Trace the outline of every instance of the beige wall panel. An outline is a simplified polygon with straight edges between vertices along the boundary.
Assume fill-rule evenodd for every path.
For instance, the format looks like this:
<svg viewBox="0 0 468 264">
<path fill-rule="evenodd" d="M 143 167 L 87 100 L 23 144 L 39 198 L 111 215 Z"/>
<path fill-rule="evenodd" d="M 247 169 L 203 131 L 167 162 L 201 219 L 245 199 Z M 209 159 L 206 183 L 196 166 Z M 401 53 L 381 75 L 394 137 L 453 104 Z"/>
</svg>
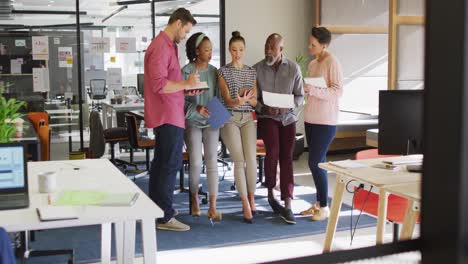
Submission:
<svg viewBox="0 0 468 264">
<path fill-rule="evenodd" d="M 388 25 L 388 0 L 322 0 L 321 6 L 322 13 L 321 17 L 322 21 L 322 25 L 333 25 L 356 26 L 368 26 L 375 27 Z"/>
<path fill-rule="evenodd" d="M 398 0 L 398 15 L 403 16 L 424 16 L 425 4 L 425 0 Z"/>
<path fill-rule="evenodd" d="M 397 44 L 398 48 L 397 61 L 397 77 L 398 89 L 404 89 L 413 88 L 419 84 L 424 78 L 424 27 L 417 25 L 400 25 L 398 31 L 398 38 Z"/>
</svg>

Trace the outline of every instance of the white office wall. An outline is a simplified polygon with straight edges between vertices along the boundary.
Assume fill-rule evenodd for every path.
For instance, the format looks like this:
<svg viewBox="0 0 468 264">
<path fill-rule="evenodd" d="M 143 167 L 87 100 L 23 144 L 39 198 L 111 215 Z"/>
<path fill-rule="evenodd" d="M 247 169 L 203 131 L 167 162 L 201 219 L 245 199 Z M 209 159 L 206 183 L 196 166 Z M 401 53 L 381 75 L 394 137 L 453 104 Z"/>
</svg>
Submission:
<svg viewBox="0 0 468 264">
<path fill-rule="evenodd" d="M 293 59 L 300 54 L 306 55 L 309 38 L 310 30 L 313 24 L 314 8 L 313 1 L 307 0 L 235 0 L 230 0 L 226 2 L 226 63 L 230 62 L 231 58 L 228 50 L 228 44 L 232 31 L 239 30 L 246 41 L 246 50 L 244 63 L 248 65 L 252 65 L 264 58 L 264 43 L 269 34 L 274 33 L 279 33 L 285 38 L 285 47 L 284 54 L 291 59 Z"/>
</svg>

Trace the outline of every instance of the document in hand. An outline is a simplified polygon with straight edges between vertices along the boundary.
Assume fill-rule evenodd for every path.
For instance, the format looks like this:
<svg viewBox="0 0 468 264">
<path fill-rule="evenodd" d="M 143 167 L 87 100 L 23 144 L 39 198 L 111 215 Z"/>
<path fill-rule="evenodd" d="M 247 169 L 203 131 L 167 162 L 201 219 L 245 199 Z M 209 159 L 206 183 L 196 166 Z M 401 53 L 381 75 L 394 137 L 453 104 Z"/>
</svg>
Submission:
<svg viewBox="0 0 468 264">
<path fill-rule="evenodd" d="M 313 86 L 322 88 L 326 88 L 327 86 L 325 79 L 323 77 L 319 77 L 315 78 L 307 77 L 308 78 L 304 78 L 305 83 Z"/>
<path fill-rule="evenodd" d="M 271 107 L 286 108 L 293 108 L 295 107 L 294 100 L 294 95 L 290 94 L 281 94 L 262 91 L 263 100 L 264 104 Z"/>
<path fill-rule="evenodd" d="M 198 90 L 208 90 L 209 88 L 209 87 L 206 81 L 204 82 L 200 82 L 197 86 L 189 88 L 186 88 L 185 91 Z"/>
<path fill-rule="evenodd" d="M 39 217 L 40 221 L 54 221 L 63 220 L 78 219 L 78 216 L 75 208 L 71 207 L 63 206 L 46 206 L 48 207 L 37 208 L 37 213 Z"/>
<path fill-rule="evenodd" d="M 52 200 L 52 205 L 61 206 L 93 205 L 104 206 L 129 206 L 133 205 L 136 201 L 139 195 L 137 192 L 119 193 L 111 193 L 99 191 L 92 191 L 70 190 L 65 191 L 61 192 L 57 199 Z"/>
<path fill-rule="evenodd" d="M 210 113 L 210 118 L 209 116 L 208 120 L 209 123 L 212 128 L 217 129 L 219 128 L 227 122 L 232 116 L 232 115 L 223 105 L 216 96 L 212 98 L 212 100 L 205 106 L 209 109 Z"/>
</svg>

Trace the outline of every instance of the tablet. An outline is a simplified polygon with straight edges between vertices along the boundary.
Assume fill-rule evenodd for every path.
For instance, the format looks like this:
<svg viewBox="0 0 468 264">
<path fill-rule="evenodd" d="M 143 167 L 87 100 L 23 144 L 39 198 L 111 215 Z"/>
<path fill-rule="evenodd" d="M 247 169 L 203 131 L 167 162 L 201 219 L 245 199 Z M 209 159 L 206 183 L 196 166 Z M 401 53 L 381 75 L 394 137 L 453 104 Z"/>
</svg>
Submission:
<svg viewBox="0 0 468 264">
<path fill-rule="evenodd" d="M 209 86 L 208 86 L 207 82 L 200 82 L 197 86 L 184 89 L 186 90 L 184 91 L 200 90 L 209 90 Z"/>
</svg>

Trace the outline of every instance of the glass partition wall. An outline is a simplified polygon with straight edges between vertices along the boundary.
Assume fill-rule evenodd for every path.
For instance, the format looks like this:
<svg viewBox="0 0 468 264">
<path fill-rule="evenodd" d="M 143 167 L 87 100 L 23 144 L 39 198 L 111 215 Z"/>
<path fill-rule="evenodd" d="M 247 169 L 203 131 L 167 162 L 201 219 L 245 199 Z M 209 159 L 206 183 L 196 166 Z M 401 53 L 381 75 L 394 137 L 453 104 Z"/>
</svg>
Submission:
<svg viewBox="0 0 468 264">
<path fill-rule="evenodd" d="M 150 43 L 153 37 L 163 30 L 172 11 L 180 7 L 184 7 L 190 10 L 198 22 L 191 33 L 202 31 L 210 37 L 214 45 L 213 64 L 219 66 L 220 51 L 219 46 L 219 0 L 172 1 L 164 2 L 103 0 L 99 1 L 87 0 L 7 0 L 0 3 L 1 7 L 8 12 L 0 14 L 0 89 L 5 98 L 16 98 L 27 102 L 26 112 L 46 111 L 50 117 L 51 139 L 51 160 L 67 159 L 69 151 L 76 151 L 89 146 L 89 114 L 92 109 L 101 110 L 102 103 L 111 101 L 117 94 L 127 96 L 128 101 L 140 99 L 142 93 L 138 91 L 138 74 L 144 74 L 144 57 L 146 48 Z M 91 79 L 96 86 L 104 85 L 104 94 L 100 96 L 91 90 Z M 180 64 L 185 65 L 185 42 L 179 45 Z M 80 16 L 76 16 L 78 6 Z M 78 41 L 77 29 L 80 33 Z M 79 30 L 76 24 L 79 20 Z"/>
</svg>

